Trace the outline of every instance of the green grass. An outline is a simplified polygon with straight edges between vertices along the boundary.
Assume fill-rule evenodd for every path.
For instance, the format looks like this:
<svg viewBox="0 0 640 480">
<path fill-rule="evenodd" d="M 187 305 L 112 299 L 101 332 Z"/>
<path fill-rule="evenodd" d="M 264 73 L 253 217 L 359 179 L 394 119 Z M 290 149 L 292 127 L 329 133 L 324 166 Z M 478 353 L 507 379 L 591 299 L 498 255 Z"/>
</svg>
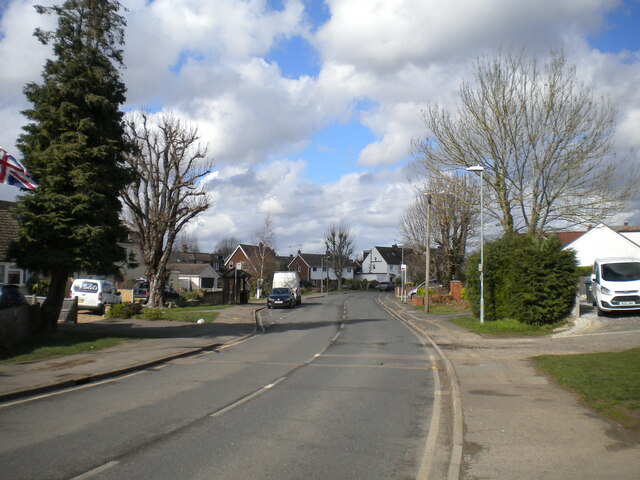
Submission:
<svg viewBox="0 0 640 480">
<path fill-rule="evenodd" d="M 199 319 L 203 319 L 207 323 L 211 323 L 215 321 L 219 315 L 220 311 L 210 310 L 193 309 L 193 307 L 189 307 L 187 308 L 165 309 L 147 309 L 141 314 L 136 316 L 135 318 L 154 321 L 163 321 L 161 320 L 176 321 L 190 323 L 196 323 Z"/>
<path fill-rule="evenodd" d="M 534 362 L 558 383 L 576 393 L 584 403 L 599 413 L 617 421 L 625 427 L 640 433 L 640 347 L 628 351 L 587 354 L 563 355 L 548 355 L 533 357 Z"/>
<path fill-rule="evenodd" d="M 238 305 L 201 305 L 199 306 L 183 307 L 179 307 L 168 309 L 172 312 L 180 312 L 201 311 L 212 311 L 225 309 L 231 307 Z"/>
<path fill-rule="evenodd" d="M 0 363 L 12 363 L 34 361 L 93 351 L 114 346 L 126 341 L 137 340 L 141 339 L 123 336 L 109 336 L 107 337 L 91 333 L 68 332 L 51 335 L 41 334 L 29 342 L 20 345 L 3 351 Z"/>
<path fill-rule="evenodd" d="M 481 325 L 478 318 L 471 316 L 454 318 L 447 320 L 466 329 L 474 333 L 496 336 L 512 337 L 513 336 L 541 336 L 550 334 L 555 329 L 563 325 L 566 322 L 561 322 L 556 324 L 541 326 L 523 324 L 511 319 L 507 319 L 496 321 L 486 321 Z"/>
</svg>

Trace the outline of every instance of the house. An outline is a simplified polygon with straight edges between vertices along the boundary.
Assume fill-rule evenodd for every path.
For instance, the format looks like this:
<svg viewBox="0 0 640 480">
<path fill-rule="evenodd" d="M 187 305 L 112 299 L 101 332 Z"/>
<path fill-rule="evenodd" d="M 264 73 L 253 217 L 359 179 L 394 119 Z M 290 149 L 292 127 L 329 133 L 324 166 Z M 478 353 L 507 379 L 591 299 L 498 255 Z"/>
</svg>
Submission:
<svg viewBox="0 0 640 480">
<path fill-rule="evenodd" d="M 9 245 L 13 240 L 17 238 L 18 225 L 10 211 L 16 204 L 8 201 L 0 201 L 0 283 L 9 283 L 19 285 L 23 288 L 28 280 L 28 272 L 20 268 L 6 257 Z"/>
<path fill-rule="evenodd" d="M 319 288 L 321 282 L 326 279 L 333 280 L 338 280 L 334 270 L 331 266 L 330 256 L 321 254 L 308 254 L 299 252 L 287 266 L 287 270 L 297 272 L 302 282 L 305 282 Z M 343 270 L 342 275 L 343 279 L 350 280 L 354 279 L 355 269 L 355 265 L 350 262 Z"/>
<path fill-rule="evenodd" d="M 185 263 L 179 262 L 177 263 L 171 263 L 167 264 L 167 270 L 170 272 L 169 277 L 169 286 L 178 291 L 210 290 L 210 291 L 222 289 L 223 285 L 222 274 L 209 263 Z"/>
<path fill-rule="evenodd" d="M 631 257 L 640 258 L 640 227 L 631 227 L 627 225 L 620 227 L 610 227 L 603 224 L 599 224 L 585 232 L 562 249 L 566 250 L 571 249 L 575 251 L 577 261 L 579 266 L 592 266 L 595 258 L 620 257 Z"/>
<path fill-rule="evenodd" d="M 401 267 L 404 255 L 408 255 L 409 250 L 403 250 L 403 248 L 397 245 L 390 246 L 392 247 L 374 246 L 369 252 L 365 252 L 361 267 L 362 271 L 357 277 L 361 280 L 384 282 L 393 281 L 397 278 L 401 278 Z"/>
<path fill-rule="evenodd" d="M 246 270 L 248 269 L 248 265 L 252 265 L 260 258 L 262 251 L 261 252 L 262 245 L 239 244 L 225 261 L 224 264 L 227 269 L 234 269 L 238 268 L 238 263 L 241 263 L 241 269 Z M 265 248 L 264 252 L 266 256 L 272 257 L 273 259 L 277 258 L 276 254 L 270 247 L 263 247 Z"/>
</svg>

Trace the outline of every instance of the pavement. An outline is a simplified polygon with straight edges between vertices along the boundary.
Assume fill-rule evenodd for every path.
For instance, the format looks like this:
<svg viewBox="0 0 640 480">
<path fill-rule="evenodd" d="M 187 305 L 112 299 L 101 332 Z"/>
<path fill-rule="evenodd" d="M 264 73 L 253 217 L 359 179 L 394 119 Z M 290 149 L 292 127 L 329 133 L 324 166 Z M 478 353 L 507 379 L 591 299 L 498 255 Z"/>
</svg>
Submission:
<svg viewBox="0 0 640 480">
<path fill-rule="evenodd" d="M 240 341 L 254 334 L 259 326 L 256 312 L 266 307 L 264 303 L 243 304 L 220 310 L 220 314 L 213 323 L 198 324 L 170 321 L 149 321 L 133 319 L 109 319 L 96 315 L 79 315 L 78 324 L 58 323 L 58 332 L 70 331 L 93 332 L 142 338 L 123 342 L 116 346 L 96 351 L 37 361 L 4 364 L 0 364 L 0 402 L 79 385 L 136 371 L 177 358 L 220 347 Z"/>
<path fill-rule="evenodd" d="M 530 357 L 544 354 L 568 354 L 623 350 L 640 346 L 640 329 L 631 333 L 623 329 L 604 331 L 602 321 L 593 315 L 582 317 L 569 328 L 546 338 L 486 338 L 466 331 L 445 320 L 449 316 L 425 314 L 389 295 L 380 296 L 383 304 L 418 332 L 431 339 L 441 358 L 441 371 L 446 380 L 439 393 L 450 402 L 454 423 L 452 428 L 453 448 L 459 450 L 459 463 L 452 462 L 448 478 L 481 479 L 640 479 L 640 435 L 623 429 L 618 425 L 593 413 L 573 395 L 555 384 L 534 365 Z M 205 350 L 224 347 L 254 335 L 259 328 L 259 311 L 266 305 L 254 303 L 223 309 L 213 324 L 187 324 L 176 322 L 151 322 L 140 320 L 119 320 L 98 318 L 75 325 L 58 324 L 61 331 L 68 329 L 115 333 L 144 338 L 99 351 L 39 361 L 0 365 L 0 403 L 6 401 L 116 376 Z"/>
</svg>

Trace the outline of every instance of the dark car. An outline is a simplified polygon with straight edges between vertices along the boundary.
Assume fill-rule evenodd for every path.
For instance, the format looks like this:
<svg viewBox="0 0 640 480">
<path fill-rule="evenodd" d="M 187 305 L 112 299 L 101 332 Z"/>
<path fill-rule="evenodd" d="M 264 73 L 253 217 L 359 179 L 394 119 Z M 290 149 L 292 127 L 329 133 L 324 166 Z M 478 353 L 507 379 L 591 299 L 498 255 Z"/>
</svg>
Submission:
<svg viewBox="0 0 640 480">
<path fill-rule="evenodd" d="M 146 281 L 140 281 L 136 283 L 133 289 L 133 303 L 139 303 L 146 304 L 148 300 L 149 296 L 149 283 Z M 179 300 L 180 294 L 173 289 L 169 287 L 165 287 L 163 295 L 163 300 L 166 302 Z"/>
<path fill-rule="evenodd" d="M 9 284 L 0 284 L 0 309 L 12 308 L 27 305 L 27 301 L 17 285 Z"/>
<path fill-rule="evenodd" d="M 274 288 L 270 294 L 267 299 L 267 308 L 284 307 L 291 308 L 295 307 L 296 303 L 295 296 L 293 292 L 290 288 Z"/>
<path fill-rule="evenodd" d="M 380 291 L 394 291 L 395 287 L 395 283 L 390 281 L 388 282 L 382 282 L 378 284 L 377 289 Z"/>
</svg>

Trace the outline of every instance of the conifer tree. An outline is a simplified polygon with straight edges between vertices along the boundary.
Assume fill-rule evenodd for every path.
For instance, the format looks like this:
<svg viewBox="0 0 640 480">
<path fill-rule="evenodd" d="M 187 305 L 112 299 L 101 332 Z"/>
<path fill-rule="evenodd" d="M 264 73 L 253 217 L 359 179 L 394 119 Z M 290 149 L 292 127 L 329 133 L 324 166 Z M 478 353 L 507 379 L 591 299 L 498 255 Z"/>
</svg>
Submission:
<svg viewBox="0 0 640 480">
<path fill-rule="evenodd" d="M 29 121 L 18 140 L 24 163 L 38 184 L 37 189 L 22 196 L 16 210 L 19 227 L 18 239 L 11 247 L 10 254 L 23 268 L 50 275 L 51 279 L 49 294 L 42 307 L 44 326 L 54 331 L 62 304 L 69 275 L 81 271 L 97 274 L 111 274 L 117 271 L 115 263 L 125 260 L 125 251 L 116 244 L 126 234 L 120 220 L 121 204 L 118 196 L 129 181 L 129 173 L 123 161 L 123 152 L 126 147 L 123 135 L 123 119 L 119 107 L 125 100 L 125 86 L 120 77 L 120 70 L 123 66 L 124 18 L 119 14 L 120 2 L 111 0 L 66 0 L 62 5 L 47 7 L 35 6 L 39 14 L 56 14 L 58 22 L 55 32 L 48 32 L 37 29 L 34 34 L 43 44 L 52 45 L 53 56 L 44 65 L 41 83 L 28 83 L 23 90 L 32 107 L 23 113 Z"/>
</svg>

